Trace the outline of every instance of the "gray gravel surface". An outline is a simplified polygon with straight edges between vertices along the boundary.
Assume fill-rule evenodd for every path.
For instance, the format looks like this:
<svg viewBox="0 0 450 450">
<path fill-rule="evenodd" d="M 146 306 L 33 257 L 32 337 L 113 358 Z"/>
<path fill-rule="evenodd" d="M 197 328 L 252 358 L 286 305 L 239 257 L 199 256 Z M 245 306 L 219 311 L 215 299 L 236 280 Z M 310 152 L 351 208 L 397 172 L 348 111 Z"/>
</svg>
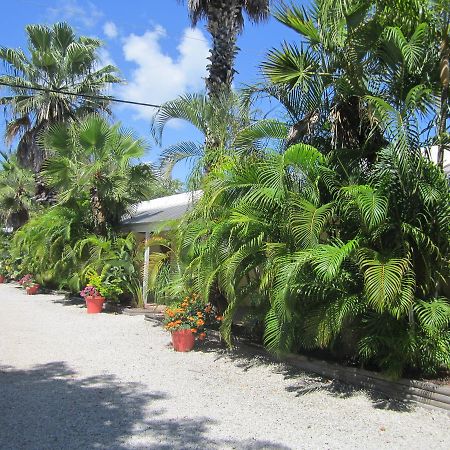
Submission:
<svg viewBox="0 0 450 450">
<path fill-rule="evenodd" d="M 0 285 L 0 449 L 336 449 L 382 449 L 450 449 L 450 418 L 444 413 L 406 406 L 308 374 L 301 373 L 265 357 L 247 352 L 227 352 L 214 343 L 190 353 L 176 353 L 171 349 L 169 335 L 157 325 L 137 317 L 110 314 L 88 315 L 82 306 L 64 304 L 60 297 L 47 295 L 27 296 L 15 285 Z"/>
</svg>

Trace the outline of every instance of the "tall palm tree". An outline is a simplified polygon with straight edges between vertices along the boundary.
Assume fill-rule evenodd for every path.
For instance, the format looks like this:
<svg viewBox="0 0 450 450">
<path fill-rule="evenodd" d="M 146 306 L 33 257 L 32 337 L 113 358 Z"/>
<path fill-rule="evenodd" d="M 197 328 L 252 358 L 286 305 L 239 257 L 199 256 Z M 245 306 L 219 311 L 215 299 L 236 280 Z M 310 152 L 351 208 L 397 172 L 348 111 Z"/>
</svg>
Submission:
<svg viewBox="0 0 450 450">
<path fill-rule="evenodd" d="M 212 38 L 212 47 L 210 51 L 210 63 L 208 67 L 209 74 L 206 83 L 209 94 L 213 97 L 217 97 L 222 90 L 230 90 L 235 72 L 234 65 L 235 57 L 239 49 L 236 44 L 238 35 L 242 32 L 244 25 L 244 12 L 251 21 L 256 23 L 268 19 L 270 0 L 188 0 L 188 8 L 191 21 L 194 27 L 202 18 L 207 20 L 207 29 Z"/>
<path fill-rule="evenodd" d="M 102 44 L 98 39 L 82 36 L 76 37 L 74 30 L 65 23 L 57 23 L 52 26 L 30 25 L 26 27 L 29 55 L 20 49 L 0 47 L 0 58 L 4 63 L 7 73 L 0 76 L 0 83 L 7 88 L 7 94 L 0 98 L 0 104 L 5 105 L 10 117 L 6 133 L 7 140 L 11 141 L 16 136 L 21 136 L 17 153 L 19 163 L 36 172 L 40 171 L 46 151 L 37 145 L 36 138 L 39 132 L 54 123 L 75 118 L 86 113 L 100 111 L 108 111 L 108 101 L 94 97 L 103 93 L 107 86 L 120 81 L 117 75 L 117 69 L 110 64 L 100 68 L 98 51 Z M 85 94 L 92 97 L 82 97 L 78 95 Z M 67 95 L 67 90 L 75 95 Z"/>
<path fill-rule="evenodd" d="M 147 164 L 133 164 L 133 161 L 143 156 L 145 152 L 145 145 L 141 140 L 135 139 L 131 133 L 119 128 L 119 125 L 110 126 L 104 118 L 94 115 L 85 118 L 79 122 L 53 124 L 43 137 L 42 143 L 52 154 L 44 164 L 42 173 L 48 185 L 56 190 L 59 204 L 69 205 L 75 202 L 88 202 L 95 231 L 100 234 L 105 234 L 109 227 L 116 225 L 131 205 L 150 197 L 155 179 L 152 168 Z"/>
</svg>

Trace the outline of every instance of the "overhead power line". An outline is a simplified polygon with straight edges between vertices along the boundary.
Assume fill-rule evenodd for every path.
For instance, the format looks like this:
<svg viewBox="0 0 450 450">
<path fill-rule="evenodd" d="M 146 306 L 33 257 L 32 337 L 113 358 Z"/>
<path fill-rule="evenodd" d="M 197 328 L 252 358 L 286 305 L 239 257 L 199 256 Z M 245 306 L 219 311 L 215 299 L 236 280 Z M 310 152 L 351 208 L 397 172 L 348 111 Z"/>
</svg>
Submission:
<svg viewBox="0 0 450 450">
<path fill-rule="evenodd" d="M 12 88 L 33 90 L 38 91 L 50 93 L 55 93 L 96 100 L 104 100 L 112 102 L 119 103 L 141 106 L 156 108 L 162 107 L 160 105 L 154 104 L 121 99 L 106 96 L 94 95 L 83 93 L 77 93 L 68 91 L 46 88 L 36 87 L 32 87 L 24 85 L 4 82 L 0 82 L 0 86 L 12 87 Z"/>
</svg>

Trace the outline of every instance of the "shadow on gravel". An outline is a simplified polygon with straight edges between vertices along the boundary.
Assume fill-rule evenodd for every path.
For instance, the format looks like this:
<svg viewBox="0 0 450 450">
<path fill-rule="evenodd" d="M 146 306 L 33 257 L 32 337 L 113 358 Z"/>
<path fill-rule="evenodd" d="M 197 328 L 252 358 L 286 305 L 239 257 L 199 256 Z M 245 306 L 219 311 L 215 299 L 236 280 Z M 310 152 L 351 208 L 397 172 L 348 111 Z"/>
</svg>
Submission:
<svg viewBox="0 0 450 450">
<path fill-rule="evenodd" d="M 263 365 L 270 365 L 274 366 L 274 370 L 284 376 L 285 379 L 292 380 L 293 384 L 285 388 L 289 392 L 293 392 L 298 397 L 304 396 L 316 392 L 324 392 L 335 397 L 346 399 L 364 392 L 372 403 L 372 406 L 377 409 L 382 409 L 391 410 L 399 412 L 409 412 L 414 410 L 414 406 L 409 403 L 407 399 L 400 401 L 388 398 L 382 394 L 374 390 L 351 385 L 337 380 L 327 378 L 312 372 L 306 372 L 280 360 L 266 352 L 263 348 L 246 345 L 238 345 L 231 350 L 225 349 L 222 343 L 217 338 L 213 338 L 208 341 L 195 350 L 207 353 L 216 353 L 217 359 L 226 358 L 232 361 L 236 366 L 246 371 L 250 370 L 251 368 Z"/>
<path fill-rule="evenodd" d="M 67 295 L 62 298 L 58 298 L 52 299 L 52 303 L 60 304 L 64 306 L 85 306 L 85 301 L 83 298 L 79 297 L 69 296 Z"/>
<path fill-rule="evenodd" d="M 182 399 L 172 399 L 164 392 L 148 392 L 138 383 L 120 383 L 112 376 L 81 378 L 63 362 L 53 362 L 26 370 L 18 370 L 12 367 L 0 366 L 0 448 L 8 450 L 45 448 L 52 449 L 127 449 L 215 449 L 227 447 L 249 450 L 265 448 L 284 450 L 289 448 L 272 442 L 253 440 L 229 440 L 211 439 L 208 429 L 216 423 L 207 417 L 175 419 L 163 417 L 164 410 L 158 402 L 169 401 L 182 401 Z"/>
</svg>

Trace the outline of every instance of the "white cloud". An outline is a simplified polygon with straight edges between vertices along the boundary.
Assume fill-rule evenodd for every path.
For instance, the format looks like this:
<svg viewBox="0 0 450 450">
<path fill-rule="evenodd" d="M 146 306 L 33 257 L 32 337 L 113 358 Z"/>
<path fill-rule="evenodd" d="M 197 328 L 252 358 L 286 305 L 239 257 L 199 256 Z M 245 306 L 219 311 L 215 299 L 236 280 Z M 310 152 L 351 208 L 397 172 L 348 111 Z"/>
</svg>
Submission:
<svg viewBox="0 0 450 450">
<path fill-rule="evenodd" d="M 158 26 L 152 30 L 147 31 L 142 35 L 131 34 L 123 40 L 123 51 L 126 60 L 136 65 L 136 67 L 128 78 L 128 84 L 118 88 L 120 96 L 129 100 L 157 104 L 176 98 L 180 94 L 190 91 L 200 91 L 203 87 L 206 74 L 207 57 L 209 53 L 208 44 L 202 32 L 197 29 L 186 28 L 177 49 L 179 53 L 175 58 L 164 52 L 160 45 L 160 40 L 167 35 L 164 27 Z M 154 113 L 153 109 L 145 107 L 131 107 L 136 111 L 138 118 L 150 119 Z"/>
<path fill-rule="evenodd" d="M 109 65 L 117 66 L 110 53 L 106 48 L 103 47 L 98 50 L 99 63 L 98 61 L 98 68 L 100 68 Z"/>
<path fill-rule="evenodd" d="M 86 27 L 91 28 L 95 26 L 103 16 L 103 12 L 92 2 L 88 2 L 85 6 L 81 6 L 76 0 L 65 0 L 59 2 L 58 6 L 50 7 L 46 10 L 49 21 L 63 21 L 78 22 Z"/>
<path fill-rule="evenodd" d="M 104 24 L 103 29 L 104 34 L 109 38 L 113 39 L 113 38 L 117 37 L 118 33 L 117 27 L 114 22 L 110 21 L 109 21 Z"/>
</svg>

